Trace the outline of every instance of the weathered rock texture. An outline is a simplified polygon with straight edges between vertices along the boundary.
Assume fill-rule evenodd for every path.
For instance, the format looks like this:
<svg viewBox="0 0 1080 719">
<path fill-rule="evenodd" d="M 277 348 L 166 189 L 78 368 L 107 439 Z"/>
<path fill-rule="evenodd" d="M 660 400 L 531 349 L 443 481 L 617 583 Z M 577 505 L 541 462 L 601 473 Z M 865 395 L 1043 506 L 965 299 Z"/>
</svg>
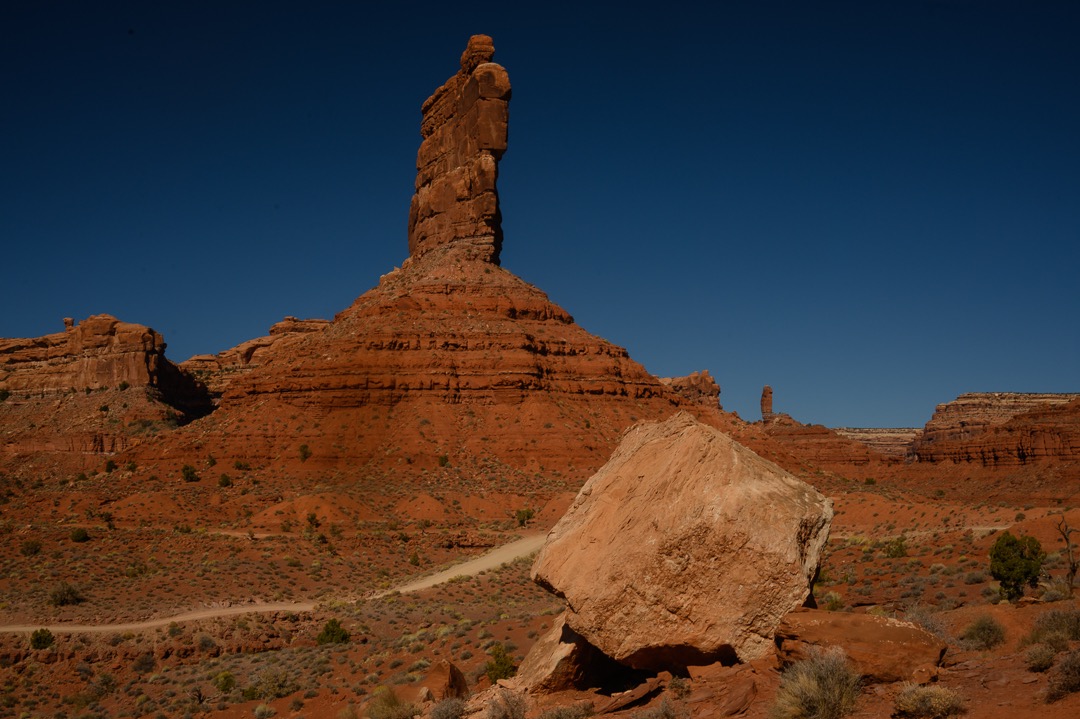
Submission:
<svg viewBox="0 0 1080 719">
<path fill-rule="evenodd" d="M 962 395 L 952 402 L 939 405 L 921 435 L 912 446 L 920 462 L 944 462 L 977 463 L 987 466 L 1015 466 L 1048 459 L 1080 460 L 1080 394 L 969 393 Z"/>
<path fill-rule="evenodd" d="M 683 397 L 690 401 L 707 407 L 721 409 L 719 398 L 721 388 L 707 370 L 702 370 L 683 377 L 665 378 L 660 378 L 661 382 Z"/>
<path fill-rule="evenodd" d="M 145 325 L 125 322 L 106 314 L 92 316 L 77 324 L 65 317 L 65 331 L 30 339 L 0 339 L 0 389 L 16 394 L 43 396 L 120 387 L 148 387 L 160 391 L 166 402 L 196 411 L 205 408 L 206 394 L 191 377 L 165 358 L 166 345 L 161 335 Z"/>
<path fill-rule="evenodd" d="M 664 422 L 637 425 L 629 430 L 607 464 L 587 482 L 569 510 L 551 532 L 531 572 L 534 580 L 567 600 L 567 625 L 610 657 L 635 669 L 660 669 L 713 662 L 755 659 L 772 650 L 773 633 L 781 618 L 808 598 L 832 518 L 831 501 L 793 476 L 684 412 Z"/>
<path fill-rule="evenodd" d="M 471 257 L 498 264 L 502 241 L 501 217 L 496 186 L 499 159 L 507 148 L 508 128 L 508 105 L 511 93 L 509 78 L 504 68 L 493 62 L 494 48 L 490 36 L 476 35 L 471 38 L 460 62 L 460 70 L 423 103 L 421 131 L 423 141 L 418 152 L 416 186 L 409 213 L 409 249 L 411 257 L 418 257 L 436 247 L 453 243 L 465 249 Z"/>
<path fill-rule="evenodd" d="M 914 441 L 921 435 L 921 428 L 862 428 L 840 427 L 831 429 L 841 437 L 864 444 L 872 450 L 888 457 L 905 458 L 912 454 Z"/>
<path fill-rule="evenodd" d="M 180 367 L 204 381 L 213 395 L 220 396 L 232 380 L 259 366 L 262 362 L 263 357 L 271 353 L 271 349 L 277 342 L 300 335 L 322 331 L 330 323 L 326 319 L 299 319 L 288 315 L 281 321 L 271 326 L 268 335 L 250 340 L 215 355 L 196 355 L 181 363 Z"/>
<path fill-rule="evenodd" d="M 765 385 L 762 390 L 760 402 L 760 409 L 762 420 L 767 421 L 773 417 L 773 391 L 770 385 Z"/>
<path fill-rule="evenodd" d="M 777 628 L 776 642 L 782 661 L 787 664 L 809 658 L 811 648 L 838 647 L 843 649 L 859 674 L 869 683 L 886 683 L 927 679 L 935 675 L 947 649 L 946 642 L 909 622 L 866 614 L 854 614 L 803 609 L 788 614 Z"/>
</svg>

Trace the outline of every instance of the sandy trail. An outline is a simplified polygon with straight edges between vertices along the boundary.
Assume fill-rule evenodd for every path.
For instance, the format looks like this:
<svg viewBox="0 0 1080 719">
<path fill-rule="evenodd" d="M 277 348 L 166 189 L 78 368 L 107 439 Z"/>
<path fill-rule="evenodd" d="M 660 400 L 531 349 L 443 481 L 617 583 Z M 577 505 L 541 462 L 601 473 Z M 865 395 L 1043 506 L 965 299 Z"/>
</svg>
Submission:
<svg viewBox="0 0 1080 719">
<path fill-rule="evenodd" d="M 122 632 L 147 630 L 182 622 L 254 613 L 282 612 L 309 612 L 314 610 L 318 603 L 309 601 L 289 603 L 284 602 L 209 608 L 139 622 L 102 624 L 0 625 L 0 633 L 28 633 L 44 627 L 54 634 Z M 434 574 L 414 580 L 390 589 L 370 595 L 366 598 L 377 598 L 393 593 L 409 593 L 432 587 L 459 576 L 472 576 L 535 552 L 542 546 L 546 538 L 545 534 L 528 536 L 500 546 L 474 559 L 466 561 Z"/>
</svg>

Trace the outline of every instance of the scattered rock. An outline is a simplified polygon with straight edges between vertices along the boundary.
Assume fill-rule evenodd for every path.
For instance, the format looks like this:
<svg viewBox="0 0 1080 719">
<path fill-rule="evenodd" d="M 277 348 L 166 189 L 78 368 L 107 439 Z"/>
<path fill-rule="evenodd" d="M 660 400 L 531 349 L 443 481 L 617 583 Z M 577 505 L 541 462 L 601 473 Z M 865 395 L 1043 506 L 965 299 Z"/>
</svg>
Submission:
<svg viewBox="0 0 1080 719">
<path fill-rule="evenodd" d="M 858 671 L 868 683 L 887 683 L 899 681 L 913 681 L 924 683 L 934 679 L 947 649 L 946 642 L 913 624 L 896 619 L 864 614 L 855 614 L 807 609 L 800 609 L 785 616 L 776 631 L 776 643 L 783 662 L 789 664 L 808 657 L 811 647 L 842 647 Z"/>
</svg>

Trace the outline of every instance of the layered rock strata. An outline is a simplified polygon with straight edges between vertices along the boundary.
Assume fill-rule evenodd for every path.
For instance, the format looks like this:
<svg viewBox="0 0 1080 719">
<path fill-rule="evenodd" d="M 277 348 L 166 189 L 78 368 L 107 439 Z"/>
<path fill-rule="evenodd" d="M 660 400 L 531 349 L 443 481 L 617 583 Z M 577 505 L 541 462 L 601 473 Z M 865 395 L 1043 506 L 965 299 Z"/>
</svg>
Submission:
<svg viewBox="0 0 1080 719">
<path fill-rule="evenodd" d="M 582 488 L 570 509 L 552 530 L 532 569 L 533 580 L 567 601 L 566 625 L 610 658 L 635 669 L 662 670 L 696 664 L 753 660 L 772 651 L 774 631 L 783 616 L 808 600 L 832 519 L 831 501 L 806 484 L 727 437 L 682 412 L 664 423 L 640 423 L 628 431 L 608 462 Z"/>
<path fill-rule="evenodd" d="M 660 378 L 660 382 L 691 402 L 710 408 L 722 409 L 719 398 L 722 389 L 710 374 L 708 370 L 695 371 L 688 376 L 668 378 Z"/>
<path fill-rule="evenodd" d="M 498 161 L 507 148 L 508 130 L 508 106 L 512 90 L 506 70 L 492 61 L 494 50 L 492 39 L 484 34 L 471 37 L 461 58 L 459 71 L 423 103 L 421 130 L 423 140 L 418 152 L 415 191 L 410 207 L 408 236 L 410 257 L 419 257 L 434 248 L 455 243 L 464 249 L 470 257 L 498 264 L 503 237 L 497 189 Z"/>
<path fill-rule="evenodd" d="M 1080 460 L 1080 394 L 971 393 L 962 395 L 952 402 L 939 405 L 921 435 L 912 445 L 919 462 L 975 463 L 995 467 L 1017 466 L 1047 460 Z"/>
<path fill-rule="evenodd" d="M 831 429 L 836 434 L 846 439 L 861 443 L 884 456 L 898 458 L 906 458 L 912 455 L 914 442 L 921 434 L 922 430 L 918 428 L 862 428 L 840 427 Z"/>
</svg>

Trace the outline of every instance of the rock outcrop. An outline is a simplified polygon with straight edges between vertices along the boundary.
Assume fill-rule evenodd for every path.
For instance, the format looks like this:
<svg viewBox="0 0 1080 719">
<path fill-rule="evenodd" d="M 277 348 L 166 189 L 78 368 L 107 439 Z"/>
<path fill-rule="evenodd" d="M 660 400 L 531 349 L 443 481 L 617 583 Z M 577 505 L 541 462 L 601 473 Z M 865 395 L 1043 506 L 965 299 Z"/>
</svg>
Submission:
<svg viewBox="0 0 1080 719">
<path fill-rule="evenodd" d="M 722 409 L 719 398 L 722 389 L 710 374 L 708 370 L 702 370 L 683 377 L 665 378 L 659 378 L 662 383 L 689 401 L 709 408 Z"/>
<path fill-rule="evenodd" d="M 773 391 L 770 385 L 765 385 L 762 390 L 760 401 L 760 410 L 762 421 L 769 421 L 773 416 Z"/>
<path fill-rule="evenodd" d="M 774 630 L 782 617 L 808 599 L 832 518 L 831 502 L 808 485 L 684 412 L 662 423 L 641 423 L 629 430 L 607 464 L 587 482 L 568 511 L 551 532 L 532 569 L 533 580 L 567 600 L 567 625 L 606 655 L 632 668 L 656 670 L 719 661 L 747 661 L 772 651 Z"/>
<path fill-rule="evenodd" d="M 761 425 L 769 438 L 806 464 L 836 470 L 845 471 L 851 467 L 864 467 L 884 459 L 881 455 L 874 451 L 866 444 L 849 439 L 822 425 L 804 425 L 785 413 L 775 413 Z"/>
<path fill-rule="evenodd" d="M 921 428 L 861 428 L 839 427 L 831 429 L 834 433 L 846 439 L 861 443 L 884 456 L 898 458 L 907 458 L 912 454 L 914 442 L 921 434 Z"/>
<path fill-rule="evenodd" d="M 1080 460 L 1080 394 L 982 393 L 963 394 L 952 402 L 939 405 L 920 436 L 912 445 L 919 462 L 975 463 L 993 467 L 1017 466 L 1048 459 Z"/>
<path fill-rule="evenodd" d="M 30 339 L 0 339 L 0 389 L 13 394 L 44 396 L 112 388 L 145 387 L 159 392 L 165 402 L 198 415 L 209 408 L 205 389 L 165 357 L 166 344 L 160 334 L 143 325 L 125 322 L 107 314 L 93 315 L 77 324 L 65 317 L 65 331 Z"/>
<path fill-rule="evenodd" d="M 803 609 L 785 616 L 776 633 L 776 643 L 783 663 L 788 664 L 808 658 L 811 648 L 841 647 L 859 673 L 867 683 L 884 683 L 925 680 L 934 677 L 947 649 L 946 642 L 909 622 L 866 614 L 854 614 Z"/>
<path fill-rule="evenodd" d="M 395 472 L 421 482 L 420 472 L 437 472 L 444 483 L 451 473 L 475 485 L 477 478 L 537 484 L 540 476 L 558 491 L 574 490 L 606 460 L 623 430 L 638 420 L 666 418 L 681 407 L 726 428 L 739 423 L 701 396 L 720 390 L 706 373 L 696 376 L 697 395 L 690 399 L 646 372 L 624 349 L 588 333 L 542 292 L 496 264 L 500 237 L 493 164 L 505 146 L 505 109 L 509 88 L 504 69 L 492 63 L 490 38 L 472 38 L 459 71 L 425 103 L 417 192 L 413 199 L 409 258 L 327 324 L 291 324 L 287 331 L 202 361 L 207 383 L 220 393 L 217 410 L 199 423 L 198 431 L 172 438 L 168 448 L 140 449 L 139 462 L 151 462 L 158 456 L 213 455 L 216 460 L 266 466 L 298 455 L 303 444 L 309 457 L 292 469 L 305 473 Z"/>
<path fill-rule="evenodd" d="M 421 130 L 423 140 L 417 156 L 417 177 L 409 214 L 409 253 L 414 259 L 437 247 L 454 244 L 465 250 L 470 257 L 498 264 L 503 237 L 497 189 L 498 161 L 507 148 L 508 128 L 508 104 L 512 90 L 506 70 L 492 61 L 494 50 L 492 39 L 484 34 L 471 37 L 461 58 L 459 71 L 423 103 Z"/>
</svg>

